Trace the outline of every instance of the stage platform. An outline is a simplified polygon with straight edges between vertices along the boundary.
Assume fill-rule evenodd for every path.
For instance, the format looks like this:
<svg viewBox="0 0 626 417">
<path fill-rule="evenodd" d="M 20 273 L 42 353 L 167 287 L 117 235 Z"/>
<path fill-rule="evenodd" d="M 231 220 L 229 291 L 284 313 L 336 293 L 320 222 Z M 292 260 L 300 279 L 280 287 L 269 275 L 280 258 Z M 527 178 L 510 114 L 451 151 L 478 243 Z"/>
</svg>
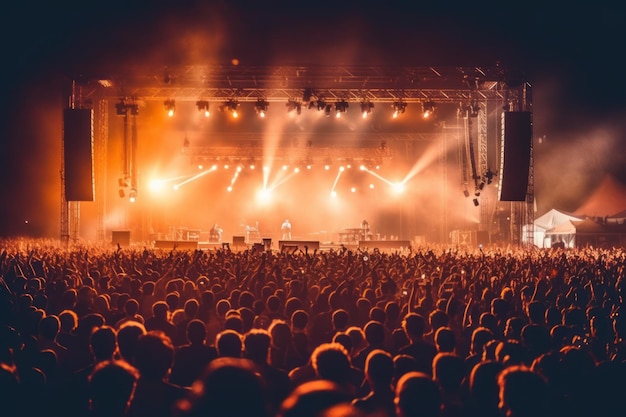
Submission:
<svg viewBox="0 0 626 417">
<path fill-rule="evenodd" d="M 238 239 L 234 239 L 234 242 L 215 242 L 199 241 L 177 240 L 154 240 L 154 248 L 159 249 L 196 250 L 215 250 L 226 249 L 239 252 L 254 249 L 260 251 L 269 250 L 288 253 L 303 252 L 308 248 L 309 253 L 316 251 L 339 251 L 344 248 L 353 251 L 360 250 L 370 252 L 376 250 L 383 252 L 392 252 L 398 250 L 406 250 L 410 248 L 411 242 L 407 240 L 384 240 L 376 241 L 372 240 L 360 241 L 355 243 L 324 242 L 312 240 L 280 240 L 276 243 L 268 242 L 255 242 L 247 243 Z"/>
</svg>

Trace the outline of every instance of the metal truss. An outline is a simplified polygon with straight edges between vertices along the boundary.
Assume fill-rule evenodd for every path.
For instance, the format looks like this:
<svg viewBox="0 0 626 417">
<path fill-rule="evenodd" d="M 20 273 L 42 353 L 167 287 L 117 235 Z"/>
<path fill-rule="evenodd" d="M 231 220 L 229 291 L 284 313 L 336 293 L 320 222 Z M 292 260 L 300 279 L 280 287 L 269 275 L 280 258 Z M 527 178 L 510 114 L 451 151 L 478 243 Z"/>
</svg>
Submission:
<svg viewBox="0 0 626 417">
<path fill-rule="evenodd" d="M 289 100 L 306 101 L 311 98 L 333 101 L 339 100 L 381 102 L 421 102 L 429 100 L 440 102 L 460 102 L 473 99 L 482 100 L 505 99 L 507 87 L 505 71 L 499 67 L 387 67 L 365 66 L 353 67 L 331 66 L 288 66 L 266 67 L 220 66 L 183 66 L 155 69 L 127 69 L 105 77 L 82 78 L 83 85 L 92 87 L 86 92 L 86 97 L 123 98 L 134 98 L 140 100 L 163 100 L 172 99 L 184 101 L 206 100 L 213 101 L 236 100 L 242 102 L 252 102 L 261 98 L 269 102 L 285 102 Z"/>
</svg>

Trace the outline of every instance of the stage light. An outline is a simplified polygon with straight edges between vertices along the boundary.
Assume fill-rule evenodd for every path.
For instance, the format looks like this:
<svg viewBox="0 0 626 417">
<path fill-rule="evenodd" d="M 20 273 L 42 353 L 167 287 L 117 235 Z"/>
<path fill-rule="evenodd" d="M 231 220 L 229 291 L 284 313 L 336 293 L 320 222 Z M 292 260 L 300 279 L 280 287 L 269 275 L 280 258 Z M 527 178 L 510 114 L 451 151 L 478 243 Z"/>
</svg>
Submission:
<svg viewBox="0 0 626 417">
<path fill-rule="evenodd" d="M 128 114 L 134 115 L 135 116 L 139 114 L 138 105 L 135 103 L 127 103 L 124 99 L 120 99 L 120 102 L 115 105 L 116 107 L 116 114 L 118 115 L 125 116 Z"/>
<path fill-rule="evenodd" d="M 481 108 L 479 104 L 475 101 L 472 101 L 471 105 L 467 109 L 469 117 L 475 118 L 478 117 L 478 114 Z"/>
<path fill-rule="evenodd" d="M 129 200 L 132 204 L 133 203 L 136 201 L 137 195 L 137 190 L 133 188 L 133 189 L 130 190 L 129 196 Z"/>
<path fill-rule="evenodd" d="M 434 117 L 436 110 L 436 105 L 433 101 L 428 101 L 423 103 L 423 118 L 425 119 L 429 119 Z"/>
<path fill-rule="evenodd" d="M 340 118 L 342 113 L 346 113 L 348 108 L 349 108 L 349 104 L 346 100 L 341 100 L 335 103 L 336 118 Z"/>
<path fill-rule="evenodd" d="M 485 176 L 487 180 L 487 184 L 491 184 L 493 180 L 493 178 L 496 174 L 488 168 L 487 173 L 486 171 Z"/>
<path fill-rule="evenodd" d="M 392 185 L 395 192 L 399 194 L 400 193 L 404 192 L 405 188 L 405 185 L 402 183 L 396 183 Z"/>
<path fill-rule="evenodd" d="M 308 88 L 305 88 L 303 92 L 303 102 L 306 102 L 311 101 L 312 95 L 313 97 L 313 93 L 312 89 Z"/>
<path fill-rule="evenodd" d="M 233 100 L 230 100 L 219 107 L 220 111 L 225 111 L 230 112 L 233 118 L 237 118 L 238 116 L 238 111 L 239 103 Z"/>
<path fill-rule="evenodd" d="M 164 106 L 168 116 L 172 118 L 175 112 L 175 102 L 173 99 L 169 99 L 164 101 Z"/>
<path fill-rule="evenodd" d="M 324 168 L 325 170 L 329 170 L 332 164 L 332 161 L 328 158 L 327 158 L 324 163 Z"/>
<path fill-rule="evenodd" d="M 162 180 L 154 179 L 149 182 L 148 186 L 151 191 L 155 191 L 162 190 L 164 185 L 164 181 Z"/>
<path fill-rule="evenodd" d="M 127 111 L 126 105 L 123 99 L 120 99 L 120 102 L 115 105 L 116 107 L 116 114 L 119 115 L 123 116 L 126 115 L 126 111 Z"/>
<path fill-rule="evenodd" d="M 301 114 L 301 103 L 297 101 L 290 99 L 286 104 L 289 113 L 291 113 L 296 110 L 296 114 L 299 115 Z"/>
<path fill-rule="evenodd" d="M 300 172 L 300 168 L 298 167 L 294 167 L 294 173 L 298 173 Z"/>
<path fill-rule="evenodd" d="M 474 198 L 473 201 L 474 206 L 477 206 L 475 207 L 479 206 L 479 202 L 477 198 Z"/>
<path fill-rule="evenodd" d="M 404 113 L 406 109 L 407 105 L 408 104 L 402 101 L 398 101 L 400 102 L 394 102 L 392 106 L 393 110 L 394 110 L 393 114 L 393 118 L 397 118 L 399 115 Z"/>
<path fill-rule="evenodd" d="M 269 189 L 265 188 L 264 188 L 257 191 L 257 198 L 262 202 L 267 202 L 269 201 L 271 196 L 271 192 Z"/>
<path fill-rule="evenodd" d="M 336 190 L 335 192 L 334 190 L 330 192 L 330 197 L 332 198 L 336 198 L 337 196 Z"/>
<path fill-rule="evenodd" d="M 255 110 L 261 118 L 265 118 L 267 112 L 269 107 L 269 103 L 266 100 L 262 99 L 258 99 L 256 103 L 255 104 Z"/>
<path fill-rule="evenodd" d="M 465 197 L 469 197 L 470 195 L 470 193 L 468 189 L 464 189 L 463 192 L 463 193 Z"/>
<path fill-rule="evenodd" d="M 326 117 L 329 117 L 332 109 L 332 105 L 330 104 L 329 104 L 325 106 L 325 111 L 324 109 Z"/>
<path fill-rule="evenodd" d="M 209 117 L 210 115 L 209 106 L 209 102 L 205 100 L 200 100 L 196 102 L 196 105 L 199 111 L 204 114 L 205 117 Z"/>
<path fill-rule="evenodd" d="M 351 187 L 350 191 L 353 193 L 355 193 L 357 191 L 356 187 Z"/>
<path fill-rule="evenodd" d="M 319 98 L 315 103 L 316 106 L 318 111 L 321 111 L 327 108 L 325 101 L 321 98 Z"/>
<path fill-rule="evenodd" d="M 365 118 L 371 113 L 374 106 L 374 104 L 368 101 L 364 101 L 362 102 L 361 103 L 361 109 L 362 117 Z"/>
</svg>

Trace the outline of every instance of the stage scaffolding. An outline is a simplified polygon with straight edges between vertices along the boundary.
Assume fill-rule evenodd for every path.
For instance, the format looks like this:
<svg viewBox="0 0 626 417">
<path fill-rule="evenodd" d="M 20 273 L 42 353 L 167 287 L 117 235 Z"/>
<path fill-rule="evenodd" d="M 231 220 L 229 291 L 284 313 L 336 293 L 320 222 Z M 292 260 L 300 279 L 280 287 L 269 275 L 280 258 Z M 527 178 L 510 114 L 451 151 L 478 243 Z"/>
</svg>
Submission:
<svg viewBox="0 0 626 417">
<path fill-rule="evenodd" d="M 291 104 L 304 112 L 315 100 L 333 104 L 339 101 L 346 101 L 356 107 L 364 103 L 386 103 L 392 106 L 399 104 L 452 103 L 458 105 L 461 113 L 474 106 L 481 108 L 473 122 L 477 124 L 477 161 L 474 169 L 479 177 L 498 163 L 490 164 L 487 136 L 490 112 L 532 109 L 529 84 L 509 76 L 507 70 L 498 65 L 483 67 L 396 67 L 374 66 L 282 66 L 266 67 L 223 65 L 192 65 L 154 68 L 116 68 L 105 75 L 92 76 L 84 75 L 72 82 L 80 88 L 73 88 L 71 105 L 91 103 L 96 113 L 95 161 L 96 165 L 97 239 L 105 239 L 107 234 L 104 223 L 106 207 L 106 194 L 102 189 L 106 180 L 106 152 L 108 137 L 108 103 L 116 102 L 134 105 L 149 101 L 192 101 L 205 100 L 213 104 L 234 101 L 238 103 L 264 101 L 271 103 Z M 413 142 L 443 139 L 439 159 L 441 175 L 446 178 L 452 175 L 445 163 L 447 143 L 459 140 L 461 121 L 458 126 L 444 125 L 442 131 L 436 134 L 408 133 L 382 133 L 370 135 L 366 141 L 369 145 L 357 147 L 323 147 L 299 146 L 295 154 L 301 162 L 319 162 L 329 159 L 364 163 L 389 160 L 393 157 L 389 144 L 403 143 L 407 147 Z M 228 138 L 240 143 L 236 146 L 182 147 L 192 163 L 263 156 L 263 148 L 257 144 L 245 144 L 245 138 Z M 534 180 L 532 154 L 526 203 L 511 202 L 511 239 L 513 243 L 520 243 L 522 225 L 533 225 Z M 80 209 L 63 200 L 61 214 L 61 234 L 64 241 L 77 235 Z M 495 210 L 504 204 L 484 195 L 480 199 L 480 230 L 490 232 Z M 278 149 L 273 157 L 277 160 L 294 158 L 294 148 Z M 443 201 L 441 239 L 447 239 L 447 206 Z M 136 184 L 134 165 L 128 174 L 130 184 Z M 464 180 L 466 172 L 459 177 L 460 187 L 468 186 Z M 468 168 L 463 161 L 459 161 L 462 171 Z M 137 133 L 133 130 L 131 140 L 135 142 Z M 64 181 L 64 167 L 60 177 Z M 128 162 L 129 154 L 123 156 Z"/>
</svg>

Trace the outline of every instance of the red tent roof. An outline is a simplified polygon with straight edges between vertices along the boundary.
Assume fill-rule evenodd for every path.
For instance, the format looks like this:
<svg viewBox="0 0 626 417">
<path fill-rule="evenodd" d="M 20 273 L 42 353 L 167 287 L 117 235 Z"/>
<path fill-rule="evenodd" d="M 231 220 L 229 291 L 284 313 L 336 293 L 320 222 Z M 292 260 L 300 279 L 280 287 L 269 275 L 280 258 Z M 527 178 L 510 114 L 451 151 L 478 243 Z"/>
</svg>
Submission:
<svg viewBox="0 0 626 417">
<path fill-rule="evenodd" d="M 626 185 L 622 184 L 609 175 L 607 175 L 586 200 L 574 213 L 575 215 L 593 217 L 601 217 L 612 216 L 626 210 Z"/>
</svg>

